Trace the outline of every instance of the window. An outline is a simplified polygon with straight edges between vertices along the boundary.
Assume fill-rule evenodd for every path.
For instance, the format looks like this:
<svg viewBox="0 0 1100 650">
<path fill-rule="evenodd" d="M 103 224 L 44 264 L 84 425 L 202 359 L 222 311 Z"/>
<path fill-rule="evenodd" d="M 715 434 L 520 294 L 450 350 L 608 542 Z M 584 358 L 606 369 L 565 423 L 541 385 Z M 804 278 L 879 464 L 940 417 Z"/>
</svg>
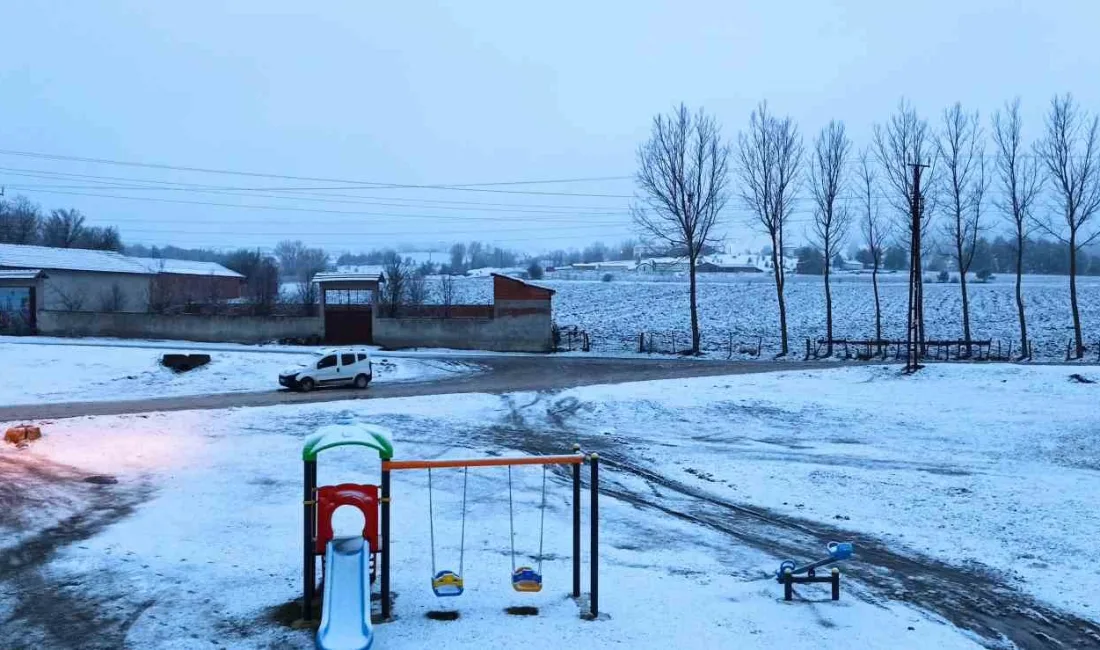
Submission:
<svg viewBox="0 0 1100 650">
<path fill-rule="evenodd" d="M 367 360 L 367 355 L 363 353 L 359 353 L 357 357 L 358 361 L 362 362 Z"/>
<path fill-rule="evenodd" d="M 336 355 L 329 355 L 322 358 L 317 364 L 317 369 L 323 369 L 333 367 L 336 365 Z"/>
<path fill-rule="evenodd" d="M 341 354 L 341 365 L 346 366 L 353 365 L 356 361 L 355 354 Z"/>
</svg>

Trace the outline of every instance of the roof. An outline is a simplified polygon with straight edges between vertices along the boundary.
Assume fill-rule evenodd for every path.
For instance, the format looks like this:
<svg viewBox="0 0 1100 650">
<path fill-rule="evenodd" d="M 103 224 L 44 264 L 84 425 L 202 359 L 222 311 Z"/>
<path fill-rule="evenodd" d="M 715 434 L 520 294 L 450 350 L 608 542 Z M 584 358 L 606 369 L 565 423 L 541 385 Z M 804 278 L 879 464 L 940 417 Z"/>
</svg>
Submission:
<svg viewBox="0 0 1100 650">
<path fill-rule="evenodd" d="M 0 270 L 0 280 L 34 280 L 44 275 L 43 271 L 39 269 L 27 269 L 25 270 Z"/>
<path fill-rule="evenodd" d="M 134 259 L 146 266 L 150 272 L 180 275 L 194 275 L 224 277 L 245 278 L 242 274 L 231 270 L 218 263 L 164 258 L 135 258 Z"/>
<path fill-rule="evenodd" d="M 79 249 L 71 249 L 9 244 L 0 244 L 0 267 L 30 269 L 92 271 L 111 273 L 148 274 L 153 273 L 135 258 L 130 258 L 115 252 Z"/>
<path fill-rule="evenodd" d="M 501 278 L 515 282 L 526 286 L 548 292 L 552 295 L 556 293 L 556 290 L 547 287 L 532 283 L 528 281 L 500 273 L 491 273 L 491 276 L 495 278 Z"/>
<path fill-rule="evenodd" d="M 336 273 L 345 274 L 367 274 L 384 275 L 384 266 L 380 265 L 341 265 L 336 267 Z"/>
<path fill-rule="evenodd" d="M 372 273 L 322 272 L 313 276 L 312 283 L 323 283 L 327 285 L 355 284 L 370 283 L 380 283 L 385 281 L 382 272 Z"/>
</svg>

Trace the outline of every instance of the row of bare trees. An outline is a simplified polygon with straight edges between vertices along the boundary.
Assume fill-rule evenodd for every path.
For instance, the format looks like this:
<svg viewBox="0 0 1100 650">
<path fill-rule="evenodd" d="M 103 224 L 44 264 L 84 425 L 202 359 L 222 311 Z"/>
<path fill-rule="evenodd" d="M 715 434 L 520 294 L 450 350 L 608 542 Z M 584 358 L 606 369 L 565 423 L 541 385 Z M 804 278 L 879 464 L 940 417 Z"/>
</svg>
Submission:
<svg viewBox="0 0 1100 650">
<path fill-rule="evenodd" d="M 987 211 L 992 205 L 1013 232 L 1016 257 L 1016 294 L 1022 350 L 1027 350 L 1026 314 L 1022 288 L 1023 248 L 1037 230 L 1068 244 L 1070 302 L 1078 358 L 1085 354 L 1076 285 L 1077 254 L 1100 236 L 1094 222 L 1100 206 L 1100 158 L 1097 117 L 1084 110 L 1068 94 L 1052 99 L 1042 135 L 1030 147 L 1025 143 L 1019 100 L 1008 103 L 990 119 L 993 151 L 987 155 L 987 134 L 979 113 L 964 110 L 958 103 L 944 111 L 935 129 L 904 99 L 887 122 L 874 125 L 872 142 L 855 156 L 843 122 L 832 120 L 816 135 L 808 154 L 793 118 L 773 114 L 765 101 L 751 113 L 747 129 L 737 135 L 736 146 L 726 140 L 716 119 L 703 111 L 691 112 L 683 104 L 670 114 L 655 116 L 650 137 L 638 150 L 637 199 L 631 210 L 636 224 L 648 236 L 686 251 L 689 264 L 689 296 L 693 354 L 700 347 L 695 266 L 702 251 L 716 243 L 716 227 L 730 198 L 735 195 L 751 215 L 751 223 L 770 238 L 781 342 L 780 356 L 788 353 L 784 250 L 797 200 L 809 198 L 813 209 L 810 235 L 831 261 L 855 226 L 871 257 L 876 339 L 883 338 L 878 276 L 885 249 L 893 243 L 927 242 L 935 218 L 949 247 L 960 278 L 962 339 L 972 340 L 967 275 L 971 270 L 980 233 L 993 227 Z M 833 340 L 833 315 L 829 265 L 825 265 L 826 338 Z M 914 163 L 929 165 L 920 196 L 916 196 Z M 735 191 L 729 181 L 731 153 L 737 184 Z M 914 233 L 911 211 L 916 205 L 919 233 Z M 998 199 L 987 199 L 995 183 Z M 1049 199 L 1045 210 L 1037 210 L 1043 198 Z"/>
</svg>

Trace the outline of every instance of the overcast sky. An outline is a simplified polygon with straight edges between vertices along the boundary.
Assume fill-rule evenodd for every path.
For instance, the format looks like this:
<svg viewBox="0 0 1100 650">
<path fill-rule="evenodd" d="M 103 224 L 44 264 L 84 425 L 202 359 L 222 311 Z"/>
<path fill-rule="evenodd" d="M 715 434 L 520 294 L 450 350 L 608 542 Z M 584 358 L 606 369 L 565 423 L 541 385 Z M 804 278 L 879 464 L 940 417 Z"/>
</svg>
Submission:
<svg viewBox="0 0 1100 650">
<path fill-rule="evenodd" d="M 451 2 L 449 7 L 417 2 L 146 2 L 8 2 L 0 19 L 0 180 L 9 196 L 23 192 L 45 207 L 78 207 L 92 223 L 117 225 L 128 242 L 219 246 L 269 246 L 288 237 L 338 250 L 477 239 L 530 250 L 577 246 L 598 238 L 610 243 L 635 235 L 628 216 L 636 147 L 647 135 L 652 116 L 682 101 L 715 114 L 733 139 L 758 101 L 767 99 L 775 111 L 792 114 L 808 139 L 831 118 L 844 119 L 858 147 L 867 144 L 873 123 L 887 119 L 903 95 L 931 119 L 956 100 L 987 115 L 1016 94 L 1023 98 L 1028 135 L 1035 135 L 1052 94 L 1070 91 L 1090 110 L 1100 110 L 1099 4 L 1086 0 L 927 0 L 917 4 L 867 0 L 660 2 Z M 347 186 L 374 183 L 425 185 L 578 179 L 606 180 L 442 190 Z M 729 211 L 722 229 L 734 244 L 759 245 L 740 209 Z M 75 161 L 36 154 L 267 174 L 249 176 Z M 797 214 L 794 236 L 802 234 L 808 213 Z"/>
</svg>

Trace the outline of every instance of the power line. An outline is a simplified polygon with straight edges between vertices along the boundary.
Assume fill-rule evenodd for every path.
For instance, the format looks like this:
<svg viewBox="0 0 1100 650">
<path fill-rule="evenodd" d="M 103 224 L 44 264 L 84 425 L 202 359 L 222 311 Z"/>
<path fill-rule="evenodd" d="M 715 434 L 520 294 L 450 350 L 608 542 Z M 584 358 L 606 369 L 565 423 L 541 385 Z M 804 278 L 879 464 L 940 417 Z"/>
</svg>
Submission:
<svg viewBox="0 0 1100 650">
<path fill-rule="evenodd" d="M 487 188 L 499 186 L 536 185 L 593 182 L 602 182 L 612 180 L 628 180 L 631 176 L 612 176 L 524 181 L 502 181 L 482 183 L 442 184 L 402 184 L 372 181 L 361 181 L 321 177 L 313 177 L 196 167 L 96 158 L 11 150 L 0 150 L 0 155 L 69 162 L 76 162 L 197 173 L 229 175 L 258 178 L 270 178 L 311 182 L 338 183 L 354 186 L 340 189 L 368 188 L 373 189 L 416 189 L 473 191 L 524 194 L 632 198 L 628 196 L 587 193 L 571 193 L 536 191 L 499 190 Z"/>
<path fill-rule="evenodd" d="M 419 218 L 464 221 L 490 221 L 499 222 L 502 217 L 488 217 L 453 215 L 434 215 L 335 210 L 320 208 L 309 208 L 286 206 L 223 203 L 208 201 L 197 201 L 156 197 L 138 197 L 121 195 L 55 190 L 39 190 L 44 193 L 74 196 L 80 196 L 134 201 L 206 206 L 211 207 L 223 207 L 239 209 L 293 212 L 312 214 L 328 214 L 358 216 L 376 216 L 396 218 Z M 592 223 L 593 216 L 578 215 L 574 220 L 585 223 Z M 617 218 L 614 222 L 605 222 L 606 226 L 620 222 Z M 566 221 L 568 220 L 543 218 L 552 221 Z M 141 217 L 140 221 L 149 221 L 149 218 Z M 115 216 L 114 220 L 124 219 Z M 187 221 L 194 220 L 188 216 Z"/>
</svg>

